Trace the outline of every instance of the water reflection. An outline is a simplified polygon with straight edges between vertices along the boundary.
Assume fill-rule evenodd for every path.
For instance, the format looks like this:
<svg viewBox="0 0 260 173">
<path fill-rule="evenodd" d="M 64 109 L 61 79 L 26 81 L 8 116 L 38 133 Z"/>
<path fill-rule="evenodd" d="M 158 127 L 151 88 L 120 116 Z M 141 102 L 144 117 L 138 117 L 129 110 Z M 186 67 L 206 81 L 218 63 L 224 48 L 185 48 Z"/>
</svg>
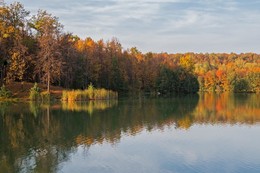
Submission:
<svg viewBox="0 0 260 173">
<path fill-rule="evenodd" d="M 83 146 L 89 148 L 95 144 L 111 143 L 114 144 L 119 143 L 122 137 L 135 135 L 145 130 L 150 131 L 172 127 L 183 129 L 188 129 L 195 124 L 246 124 L 250 125 L 260 122 L 260 95 L 255 94 L 249 95 L 237 95 L 222 93 L 224 94 L 205 94 L 165 99 L 140 99 L 130 100 L 126 99 L 118 102 L 111 102 L 107 101 L 103 102 L 75 103 L 44 105 L 32 103 L 18 103 L 14 104 L 8 103 L 0 103 L 0 170 L 3 172 L 58 172 L 60 163 L 70 160 L 70 155 L 77 151 L 78 146 Z"/>
<path fill-rule="evenodd" d="M 260 95 L 254 94 L 241 94 L 225 93 L 220 94 L 201 94 L 198 104 L 193 114 L 193 123 L 209 123 L 214 124 L 218 123 L 241 124 L 254 124 L 260 122 Z"/>
<path fill-rule="evenodd" d="M 118 104 L 118 100 L 99 100 L 97 101 L 79 102 L 62 102 L 62 110 L 67 111 L 79 111 L 77 112 L 83 111 L 87 112 L 91 115 L 94 111 L 99 110 L 104 110 L 112 107 L 117 105 Z"/>
</svg>

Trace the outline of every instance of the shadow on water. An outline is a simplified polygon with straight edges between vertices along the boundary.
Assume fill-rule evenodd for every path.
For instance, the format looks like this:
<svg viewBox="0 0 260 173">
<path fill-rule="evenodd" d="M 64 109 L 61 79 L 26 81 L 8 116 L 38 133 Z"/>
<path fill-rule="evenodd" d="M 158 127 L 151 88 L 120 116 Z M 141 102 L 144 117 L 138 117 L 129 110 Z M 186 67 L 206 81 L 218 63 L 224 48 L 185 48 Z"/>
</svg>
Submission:
<svg viewBox="0 0 260 173">
<path fill-rule="evenodd" d="M 59 163 L 69 160 L 70 154 L 76 152 L 78 146 L 81 145 L 88 148 L 97 143 L 101 144 L 107 142 L 113 144 L 119 142 L 122 136 L 129 135 L 135 135 L 144 130 L 151 131 L 168 127 L 172 127 L 184 129 L 188 129 L 194 124 L 250 124 L 260 122 L 260 96 L 256 94 L 244 95 L 237 95 L 224 93 L 220 94 L 205 94 L 181 96 L 170 98 L 158 98 L 124 99 L 117 101 L 107 101 L 79 103 L 66 103 L 50 105 L 46 104 L 45 105 L 32 103 L 0 103 L 0 170 L 4 172 L 57 172 Z"/>
</svg>

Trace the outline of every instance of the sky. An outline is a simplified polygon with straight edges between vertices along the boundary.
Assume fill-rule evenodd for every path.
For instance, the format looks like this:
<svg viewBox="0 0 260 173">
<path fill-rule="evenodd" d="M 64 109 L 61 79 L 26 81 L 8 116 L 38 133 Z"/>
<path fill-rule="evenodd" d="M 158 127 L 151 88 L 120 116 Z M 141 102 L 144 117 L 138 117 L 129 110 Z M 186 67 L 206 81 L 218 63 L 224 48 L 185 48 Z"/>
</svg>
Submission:
<svg viewBox="0 0 260 173">
<path fill-rule="evenodd" d="M 38 9 L 42 9 L 58 17 L 60 21 L 64 26 L 64 31 L 73 33 L 83 39 L 89 37 L 95 40 L 102 39 L 106 41 L 114 37 L 118 39 L 124 49 L 136 47 L 143 53 L 150 51 L 160 53 L 160 52 L 177 53 L 193 52 L 200 53 L 219 53 L 224 52 L 228 53 L 235 52 L 235 53 L 250 52 L 260 53 L 260 0 L 42 0 L 38 1 L 32 0 L 20 0 L 24 7 L 33 14 L 37 13 Z M 8 4 L 15 2 L 10 0 L 4 0 Z"/>
</svg>

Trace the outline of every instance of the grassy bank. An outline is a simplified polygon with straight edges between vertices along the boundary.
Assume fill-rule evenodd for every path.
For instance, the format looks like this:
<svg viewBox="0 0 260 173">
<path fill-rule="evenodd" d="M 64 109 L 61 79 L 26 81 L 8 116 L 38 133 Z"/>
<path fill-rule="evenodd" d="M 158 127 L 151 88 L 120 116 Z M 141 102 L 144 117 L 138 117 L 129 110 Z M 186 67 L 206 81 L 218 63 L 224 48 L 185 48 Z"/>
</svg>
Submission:
<svg viewBox="0 0 260 173">
<path fill-rule="evenodd" d="M 106 100 L 117 99 L 118 97 L 118 93 L 110 90 L 102 89 L 100 89 L 94 88 L 91 84 L 87 89 L 83 90 L 66 90 L 61 87 L 53 86 L 51 86 L 51 88 L 50 93 L 46 92 L 46 85 L 42 84 L 39 84 L 35 85 L 35 83 L 21 82 L 13 82 L 5 85 L 5 86 L 2 90 L 2 95 L 0 95 L 0 101 L 30 101 L 28 100 L 35 101 L 57 100 L 68 101 L 79 101 L 100 100 Z"/>
<path fill-rule="evenodd" d="M 35 83 L 23 82 L 12 82 L 7 84 L 6 83 L 6 88 L 11 92 L 12 98 L 13 99 L 24 101 L 26 101 L 30 100 L 31 89 L 34 87 Z M 63 87 L 51 86 L 50 94 L 52 98 L 56 99 L 57 100 L 61 99 Z M 42 84 L 38 84 L 40 94 L 44 96 L 46 95 L 46 85 Z"/>
</svg>

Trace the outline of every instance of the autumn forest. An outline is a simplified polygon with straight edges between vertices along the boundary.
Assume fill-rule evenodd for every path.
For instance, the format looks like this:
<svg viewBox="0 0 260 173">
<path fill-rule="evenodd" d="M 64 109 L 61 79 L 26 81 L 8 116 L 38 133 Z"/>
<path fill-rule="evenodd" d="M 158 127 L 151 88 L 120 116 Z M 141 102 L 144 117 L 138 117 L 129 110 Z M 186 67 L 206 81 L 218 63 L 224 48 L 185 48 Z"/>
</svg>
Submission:
<svg viewBox="0 0 260 173">
<path fill-rule="evenodd" d="M 193 53 L 191 52 L 183 54 L 177 53 L 173 54 L 163 53 L 143 53 L 135 47 L 124 49 L 120 43 L 115 37 L 108 41 L 100 40 L 96 41 L 89 37 L 84 39 L 70 33 L 64 32 L 63 27 L 58 18 L 40 9 L 37 14 L 32 15 L 19 3 L 12 3 L 14 4 L 0 6 L 0 76 L 1 84 L 12 82 L 34 82 L 46 84 L 48 89 L 50 85 L 59 86 L 70 89 L 85 89 L 89 84 L 93 84 L 96 88 L 104 88 L 122 92 L 158 92 L 163 94 L 172 93 L 187 93 L 201 91 L 220 91 L 243 92 L 260 92 L 260 55 L 255 53 Z"/>
</svg>

